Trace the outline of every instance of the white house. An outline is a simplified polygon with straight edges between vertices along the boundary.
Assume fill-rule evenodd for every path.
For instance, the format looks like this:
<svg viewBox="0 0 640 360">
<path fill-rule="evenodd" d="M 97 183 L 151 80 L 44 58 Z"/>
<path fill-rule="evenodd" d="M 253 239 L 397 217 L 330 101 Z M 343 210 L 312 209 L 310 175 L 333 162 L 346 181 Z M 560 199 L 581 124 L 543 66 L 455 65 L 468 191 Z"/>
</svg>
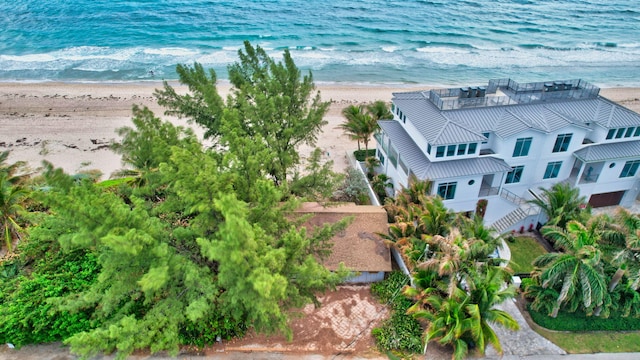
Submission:
<svg viewBox="0 0 640 360">
<path fill-rule="evenodd" d="M 598 87 L 581 80 L 572 80 L 521 84 L 509 79 L 490 80 L 486 87 L 468 87 L 426 91 L 394 93 L 392 101 L 393 121 L 379 121 L 380 131 L 376 134 L 377 154 L 381 162 L 381 170 L 391 178 L 396 191 L 408 185 L 410 178 L 433 181 L 433 193 L 443 197 L 447 206 L 457 212 L 474 212 L 479 198 L 488 200 L 485 222 L 502 231 L 530 226 L 538 221 L 538 214 L 526 202 L 538 193 L 540 187 L 548 188 L 555 183 L 565 181 L 578 188 L 593 207 L 632 204 L 637 197 L 640 185 L 637 174 L 640 163 L 640 115 L 600 96 Z"/>
</svg>

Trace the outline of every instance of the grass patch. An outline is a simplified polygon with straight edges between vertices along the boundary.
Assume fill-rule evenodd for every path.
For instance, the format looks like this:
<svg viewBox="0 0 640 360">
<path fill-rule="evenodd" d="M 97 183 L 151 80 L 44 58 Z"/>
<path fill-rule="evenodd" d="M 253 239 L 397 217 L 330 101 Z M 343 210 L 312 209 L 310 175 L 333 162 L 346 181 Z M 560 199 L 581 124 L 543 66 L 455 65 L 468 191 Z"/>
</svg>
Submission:
<svg viewBox="0 0 640 360">
<path fill-rule="evenodd" d="M 527 236 L 515 236 L 513 242 L 506 242 L 511 251 L 511 260 L 510 265 L 515 274 L 531 273 L 534 268 L 532 262 L 539 256 L 548 252 L 545 249 L 535 238 Z"/>
<path fill-rule="evenodd" d="M 568 332 L 557 332 L 551 331 L 537 327 L 535 327 L 536 332 L 543 336 L 569 353 L 579 354 L 594 353 L 638 352 L 640 352 L 640 332 L 636 331 L 630 332 L 588 332 L 584 333 Z"/>
</svg>

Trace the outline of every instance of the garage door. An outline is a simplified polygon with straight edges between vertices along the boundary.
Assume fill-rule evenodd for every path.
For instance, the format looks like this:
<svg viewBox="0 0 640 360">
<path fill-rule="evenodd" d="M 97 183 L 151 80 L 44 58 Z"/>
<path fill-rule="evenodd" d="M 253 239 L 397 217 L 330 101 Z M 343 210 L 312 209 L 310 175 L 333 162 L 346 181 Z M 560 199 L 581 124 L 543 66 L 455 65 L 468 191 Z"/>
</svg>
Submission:
<svg viewBox="0 0 640 360">
<path fill-rule="evenodd" d="M 594 208 L 598 207 L 619 205 L 620 202 L 625 192 L 626 191 L 616 191 L 618 192 L 613 192 L 597 194 L 592 195 L 589 200 L 589 204 Z"/>
</svg>

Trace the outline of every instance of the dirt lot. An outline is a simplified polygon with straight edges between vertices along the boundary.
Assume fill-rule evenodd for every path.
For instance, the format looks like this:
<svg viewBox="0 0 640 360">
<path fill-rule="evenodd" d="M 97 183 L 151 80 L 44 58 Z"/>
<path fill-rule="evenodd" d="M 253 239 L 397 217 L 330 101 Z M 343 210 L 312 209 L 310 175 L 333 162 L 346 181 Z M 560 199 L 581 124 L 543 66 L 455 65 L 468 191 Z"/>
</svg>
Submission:
<svg viewBox="0 0 640 360">
<path fill-rule="evenodd" d="M 319 299 L 323 305 L 318 309 L 311 305 L 307 305 L 302 311 L 302 316 L 293 320 L 291 325 L 293 332 L 293 340 L 289 342 L 282 336 L 268 337 L 251 333 L 244 338 L 223 344 L 226 351 L 245 351 L 251 349 L 294 352 L 300 353 L 309 352 L 327 355 L 336 354 L 351 354 L 379 356 L 380 355 L 375 349 L 375 344 L 371 335 L 371 329 L 377 325 L 389 315 L 387 309 L 372 297 L 368 286 L 342 286 L 336 291 L 327 293 Z"/>
</svg>

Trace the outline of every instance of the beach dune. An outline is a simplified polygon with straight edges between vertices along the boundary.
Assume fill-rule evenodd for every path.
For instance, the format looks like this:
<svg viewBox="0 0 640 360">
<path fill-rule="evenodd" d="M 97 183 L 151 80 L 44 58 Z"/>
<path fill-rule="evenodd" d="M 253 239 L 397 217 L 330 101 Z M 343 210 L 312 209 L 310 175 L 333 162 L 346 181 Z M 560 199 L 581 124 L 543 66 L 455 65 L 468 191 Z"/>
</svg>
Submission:
<svg viewBox="0 0 640 360">
<path fill-rule="evenodd" d="M 164 109 L 157 104 L 153 95 L 154 89 L 163 87 L 161 82 L 138 83 L 0 83 L 0 151 L 11 150 L 9 162 L 24 161 L 36 172 L 44 159 L 72 174 L 83 171 L 100 170 L 103 180 L 122 167 L 119 156 L 108 148 L 110 142 L 118 140 L 116 129 L 125 126 L 131 126 L 132 105 L 148 106 L 159 117 L 177 125 L 192 126 L 201 139 L 203 132 L 197 125 L 189 125 L 186 120 L 164 115 Z M 401 91 L 424 90 L 432 87 L 411 85 L 402 86 L 380 85 L 321 85 L 317 86 L 323 99 L 332 103 L 325 118 L 328 122 L 318 140 L 317 146 L 323 150 L 323 159 L 334 160 L 334 171 L 342 171 L 349 165 L 344 155 L 357 147 L 356 143 L 348 138 L 338 127 L 344 120 L 340 111 L 350 104 L 363 104 L 377 100 L 390 101 L 394 92 Z M 611 88 L 600 91 L 602 95 L 636 112 L 640 112 L 640 88 Z M 311 151 L 311 147 L 303 147 L 299 149 L 302 156 L 307 156 Z M 219 88 L 222 94 L 227 94 L 230 86 L 222 84 Z M 177 84 L 171 84 L 180 92 L 187 89 Z"/>
</svg>

